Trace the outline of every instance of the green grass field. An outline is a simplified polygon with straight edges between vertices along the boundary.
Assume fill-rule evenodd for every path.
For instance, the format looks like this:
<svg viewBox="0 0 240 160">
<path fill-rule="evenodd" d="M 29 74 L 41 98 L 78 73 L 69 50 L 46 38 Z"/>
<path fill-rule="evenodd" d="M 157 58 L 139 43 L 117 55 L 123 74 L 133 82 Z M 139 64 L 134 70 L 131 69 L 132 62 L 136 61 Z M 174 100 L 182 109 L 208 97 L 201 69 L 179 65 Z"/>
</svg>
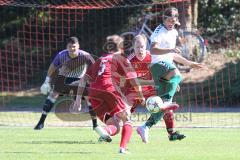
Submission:
<svg viewBox="0 0 240 160">
<path fill-rule="evenodd" d="M 182 141 L 170 142 L 167 137 L 167 134 L 163 126 L 163 122 L 157 124 L 158 128 L 154 128 L 150 130 L 150 143 L 146 144 L 142 143 L 139 136 L 134 129 L 133 135 L 130 143 L 128 147 L 131 153 L 127 155 L 120 155 L 118 152 L 119 147 L 120 135 L 115 136 L 112 143 L 101 143 L 97 141 L 98 137 L 96 133 L 92 131 L 90 118 L 88 114 L 76 115 L 69 114 L 65 115 L 57 114 L 53 112 L 48 117 L 46 121 L 46 127 L 40 131 L 35 131 L 32 129 L 39 119 L 41 113 L 33 106 L 42 106 L 38 104 L 44 99 L 40 96 L 38 100 L 26 99 L 15 97 L 17 99 L 5 99 L 8 105 L 4 107 L 12 110 L 10 111 L 0 111 L 0 160 L 120 160 L 209 160 L 236 160 L 240 159 L 240 112 L 226 112 L 216 113 L 212 112 L 200 113 L 194 113 L 184 112 L 175 114 L 176 127 L 188 137 Z M 148 118 L 149 114 L 140 114 L 136 113 L 131 117 L 135 126 L 142 124 Z M 212 128 L 193 128 L 195 127 L 214 127 Z M 87 127 L 77 127 L 75 126 L 89 126 Z M 17 126 L 28 126 L 26 127 L 15 127 Z M 56 126 L 62 126 L 57 129 Z M 239 128 L 230 128 L 235 126 Z M 68 119 L 60 119 L 64 117 Z M 17 109 L 20 111 L 15 111 Z"/>
<path fill-rule="evenodd" d="M 46 128 L 40 131 L 35 131 L 31 128 L 13 127 L 0 127 L 0 160 L 41 160 L 45 159 L 50 160 L 74 160 L 78 159 L 85 160 L 114 160 L 118 159 L 141 160 L 159 160 L 157 159 L 166 160 L 235 160 L 240 159 L 240 128 L 191 128 L 187 129 L 181 128 L 180 131 L 186 134 L 187 138 L 181 141 L 172 142 L 168 141 L 165 129 L 161 128 L 153 128 L 150 132 L 150 143 L 146 144 L 142 143 L 134 128 L 133 136 L 128 147 L 131 153 L 127 155 L 118 154 L 118 149 L 120 137 L 119 135 L 113 138 L 113 143 L 101 143 L 97 141 L 97 136 L 90 127 L 76 128 Z"/>
</svg>

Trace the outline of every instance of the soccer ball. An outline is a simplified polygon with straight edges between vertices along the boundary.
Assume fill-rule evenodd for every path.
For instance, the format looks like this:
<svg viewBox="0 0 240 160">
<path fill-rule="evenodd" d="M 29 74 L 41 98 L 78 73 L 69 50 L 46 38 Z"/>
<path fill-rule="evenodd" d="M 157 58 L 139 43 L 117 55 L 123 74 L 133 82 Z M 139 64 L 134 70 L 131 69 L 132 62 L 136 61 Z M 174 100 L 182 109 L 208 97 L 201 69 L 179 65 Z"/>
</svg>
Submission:
<svg viewBox="0 0 240 160">
<path fill-rule="evenodd" d="M 153 96 L 149 97 L 146 101 L 146 106 L 147 110 L 151 113 L 155 113 L 159 112 L 163 104 L 163 100 L 158 96 Z"/>
</svg>

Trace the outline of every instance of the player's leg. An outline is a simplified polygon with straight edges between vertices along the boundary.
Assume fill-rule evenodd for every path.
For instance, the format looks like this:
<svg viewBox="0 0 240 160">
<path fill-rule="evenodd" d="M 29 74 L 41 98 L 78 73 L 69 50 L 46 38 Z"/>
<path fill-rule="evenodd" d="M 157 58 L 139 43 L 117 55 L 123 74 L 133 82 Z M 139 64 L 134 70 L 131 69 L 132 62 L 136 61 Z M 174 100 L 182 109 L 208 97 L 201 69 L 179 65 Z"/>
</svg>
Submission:
<svg viewBox="0 0 240 160">
<path fill-rule="evenodd" d="M 65 79 L 66 77 L 58 75 L 56 79 L 54 84 L 54 88 L 50 93 L 47 98 L 43 107 L 43 109 L 41 117 L 38 123 L 34 128 L 35 130 L 39 130 L 43 128 L 44 127 L 44 123 L 48 113 L 50 112 L 53 107 L 56 100 L 59 96 L 59 93 L 63 94 L 67 94 L 72 90 L 70 86 L 65 85 Z"/>
<path fill-rule="evenodd" d="M 168 72 L 169 73 L 164 76 L 164 79 L 161 79 L 158 85 L 159 86 L 158 91 L 158 95 L 161 95 L 161 98 L 164 99 L 165 103 L 172 102 L 173 97 L 175 94 L 177 90 L 177 88 L 182 79 L 180 74 L 179 74 L 177 69 L 175 69 Z M 166 111 L 164 114 L 164 115 L 163 119 L 166 125 L 166 129 L 168 133 L 169 141 L 180 140 L 186 137 L 184 135 L 177 131 L 174 131 L 174 117 L 172 109 L 171 111 Z"/>
<path fill-rule="evenodd" d="M 178 74 L 176 70 L 171 71 L 173 72 L 168 72 L 170 73 L 163 78 L 169 80 L 164 83 L 163 81 L 162 84 L 162 85 L 166 84 L 166 90 L 164 91 L 159 91 L 159 95 L 160 94 L 161 94 L 160 92 L 165 92 L 165 94 L 162 94 L 161 99 L 162 98 L 167 102 L 172 102 L 173 97 L 175 94 L 178 86 L 182 79 L 180 75 L 181 74 Z M 174 131 L 174 114 L 172 110 L 169 111 L 165 112 L 163 119 L 166 125 L 166 129 L 168 133 L 169 140 L 171 141 L 180 140 L 186 137 L 184 135 L 177 131 Z"/>
<path fill-rule="evenodd" d="M 93 109 L 91 104 L 88 99 L 88 86 L 86 86 L 83 93 L 83 98 L 87 103 L 89 111 L 90 116 L 92 121 L 93 129 L 100 137 L 100 138 L 102 141 L 111 142 L 111 138 L 108 137 L 110 137 L 102 127 L 98 125 L 97 120 L 97 116 L 94 110 Z"/>
<path fill-rule="evenodd" d="M 164 100 L 169 99 L 171 99 L 168 92 L 169 89 L 167 89 L 169 82 L 167 81 L 160 81 L 163 77 L 175 69 L 175 66 L 167 62 L 162 62 L 155 64 L 150 68 L 151 70 L 151 71 L 155 85 L 155 87 L 157 91 L 157 95 L 163 95 L 160 97 L 164 96 Z M 163 116 L 164 113 L 163 112 L 160 112 L 156 113 L 152 113 L 149 118 L 144 125 L 138 127 L 137 130 L 138 133 L 141 137 L 143 142 L 146 143 L 148 142 L 148 133 L 150 128 L 154 125 L 158 123 Z"/>
<path fill-rule="evenodd" d="M 168 111 L 167 110 L 164 114 L 163 119 L 166 125 L 166 129 L 168 133 L 168 137 L 170 141 L 181 140 L 185 138 L 186 137 L 183 133 L 182 135 L 179 131 L 174 131 L 174 114 L 172 110 Z"/>
<path fill-rule="evenodd" d="M 91 116 L 93 124 L 93 128 L 99 136 L 100 136 L 99 141 L 103 141 L 110 142 L 112 141 L 111 137 L 112 131 L 111 134 L 107 123 L 108 119 L 111 119 L 112 116 L 108 115 L 108 103 L 106 103 L 107 101 L 108 93 L 104 92 L 104 91 L 91 88 L 89 88 L 90 92 L 89 96 L 84 99 L 86 99 L 91 103 L 91 107 L 89 108 L 89 112 Z M 108 126 L 104 127 L 106 128 L 103 128 L 97 124 L 97 117 Z M 110 98 L 111 100 L 111 97 Z"/>
<path fill-rule="evenodd" d="M 100 137 L 99 136 L 99 141 L 111 142 L 112 140 L 110 136 L 111 136 L 106 129 L 107 128 L 102 128 L 102 127 L 98 125 L 97 120 L 97 116 L 93 109 L 92 108 L 91 103 L 87 101 L 89 110 L 89 113 L 91 117 L 93 128 L 93 129 Z"/>
<path fill-rule="evenodd" d="M 49 95 L 45 101 L 45 104 L 43 106 L 42 114 L 37 124 L 34 128 L 36 130 L 40 130 L 44 127 L 44 123 L 46 118 L 48 114 L 51 110 L 53 107 L 55 102 L 59 95 L 57 92 L 52 91 Z"/>
<path fill-rule="evenodd" d="M 131 138 L 132 134 L 132 123 L 130 119 L 130 115 L 131 115 L 130 111 L 126 110 L 123 111 L 118 113 L 115 115 L 121 119 L 123 123 L 121 136 L 120 147 L 119 153 L 128 153 L 127 149 L 127 145 L 129 142 Z"/>
<path fill-rule="evenodd" d="M 111 117 L 110 115 L 106 114 L 105 118 L 104 122 L 105 121 L 106 126 L 103 128 L 99 126 L 96 128 L 95 129 L 98 134 L 99 130 L 98 132 L 99 128 L 101 132 L 99 139 L 99 141 L 111 142 L 112 141 L 111 136 L 114 136 L 119 133 L 120 129 L 119 118 L 118 120 L 115 116 Z"/>
<path fill-rule="evenodd" d="M 105 116 L 107 120 L 106 120 L 105 124 L 107 125 L 103 128 L 108 132 L 109 135 L 114 136 L 120 132 L 120 119 L 117 117 L 116 116 L 110 117 L 110 115 L 107 115 Z"/>
</svg>

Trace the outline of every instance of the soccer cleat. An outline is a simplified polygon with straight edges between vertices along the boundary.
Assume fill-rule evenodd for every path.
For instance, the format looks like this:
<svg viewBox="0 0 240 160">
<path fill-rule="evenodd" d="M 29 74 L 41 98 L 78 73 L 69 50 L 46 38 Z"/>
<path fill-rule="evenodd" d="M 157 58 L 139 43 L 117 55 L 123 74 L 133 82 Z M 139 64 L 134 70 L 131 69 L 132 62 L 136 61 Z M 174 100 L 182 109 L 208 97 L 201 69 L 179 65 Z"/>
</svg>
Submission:
<svg viewBox="0 0 240 160">
<path fill-rule="evenodd" d="M 164 102 L 164 104 L 160 110 L 164 112 L 167 111 L 171 110 L 175 110 L 179 108 L 179 105 L 176 103 L 174 103 Z"/>
<path fill-rule="evenodd" d="M 119 153 L 122 154 L 128 154 L 131 153 L 127 150 L 129 149 L 121 148 L 120 148 Z"/>
<path fill-rule="evenodd" d="M 100 136 L 98 141 L 100 142 L 104 141 L 107 142 L 111 142 L 112 141 L 111 137 L 107 132 L 106 130 L 99 126 L 95 127 L 94 126 L 94 131 Z"/>
<path fill-rule="evenodd" d="M 169 134 L 169 141 L 181 140 L 185 138 L 186 136 L 182 134 L 181 135 L 179 131 L 177 131 L 173 132 L 170 136 Z"/>
<path fill-rule="evenodd" d="M 98 140 L 100 142 L 104 142 L 102 141 L 106 142 L 109 142 L 109 144 L 112 140 L 112 138 L 108 135 L 106 136 L 100 136 Z"/>
<path fill-rule="evenodd" d="M 148 136 L 149 128 L 147 126 L 143 125 L 144 126 L 140 126 L 137 128 L 137 132 L 141 137 L 141 138 L 144 143 L 148 143 Z"/>
<path fill-rule="evenodd" d="M 44 128 L 44 123 L 38 123 L 34 128 L 34 130 L 42 130 L 40 129 Z"/>
</svg>

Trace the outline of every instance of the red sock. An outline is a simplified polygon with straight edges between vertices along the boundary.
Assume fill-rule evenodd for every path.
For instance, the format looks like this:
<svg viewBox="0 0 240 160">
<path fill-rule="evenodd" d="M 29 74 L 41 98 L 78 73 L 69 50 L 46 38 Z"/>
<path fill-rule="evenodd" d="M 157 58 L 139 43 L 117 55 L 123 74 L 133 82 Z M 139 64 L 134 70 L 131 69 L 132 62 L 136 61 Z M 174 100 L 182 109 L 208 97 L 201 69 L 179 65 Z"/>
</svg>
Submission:
<svg viewBox="0 0 240 160">
<path fill-rule="evenodd" d="M 128 142 L 129 142 L 132 135 L 132 123 L 129 121 L 128 121 L 123 125 L 122 132 L 120 146 L 121 148 L 125 148 L 126 150 L 126 146 Z"/>
<path fill-rule="evenodd" d="M 168 134 L 172 134 L 173 133 L 174 123 L 174 116 L 172 111 L 167 112 L 165 113 L 163 118 L 166 125 L 166 127 Z"/>
<path fill-rule="evenodd" d="M 110 136 L 113 136 L 117 134 L 117 127 L 113 125 L 107 125 L 104 129 L 107 131 Z"/>
</svg>

